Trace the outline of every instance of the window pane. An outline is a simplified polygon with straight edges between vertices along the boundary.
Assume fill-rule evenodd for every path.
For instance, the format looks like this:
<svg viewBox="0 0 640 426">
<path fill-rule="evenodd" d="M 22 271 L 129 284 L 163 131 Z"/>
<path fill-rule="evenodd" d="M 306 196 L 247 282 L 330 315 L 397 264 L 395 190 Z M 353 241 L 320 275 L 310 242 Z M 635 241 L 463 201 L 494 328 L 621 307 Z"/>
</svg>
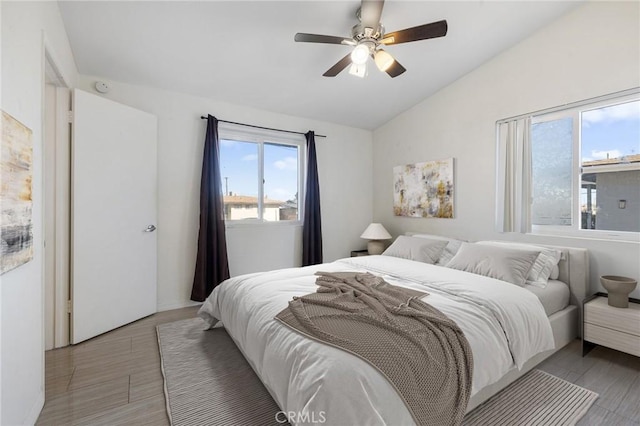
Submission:
<svg viewBox="0 0 640 426">
<path fill-rule="evenodd" d="M 258 144 L 255 143 L 221 139 L 220 144 L 220 153 L 221 173 L 224 197 L 225 220 L 258 219 L 258 148 Z"/>
<path fill-rule="evenodd" d="M 271 143 L 264 143 L 264 190 L 263 219 L 269 221 L 298 220 L 298 147 Z"/>
<path fill-rule="evenodd" d="M 581 112 L 581 197 L 580 201 L 582 216 L 581 229 L 640 232 L 640 101 L 635 101 Z"/>
<path fill-rule="evenodd" d="M 551 225 L 570 226 L 572 222 L 572 156 L 573 143 L 571 118 L 565 118 L 533 124 L 531 130 L 532 174 L 532 225 Z"/>
</svg>

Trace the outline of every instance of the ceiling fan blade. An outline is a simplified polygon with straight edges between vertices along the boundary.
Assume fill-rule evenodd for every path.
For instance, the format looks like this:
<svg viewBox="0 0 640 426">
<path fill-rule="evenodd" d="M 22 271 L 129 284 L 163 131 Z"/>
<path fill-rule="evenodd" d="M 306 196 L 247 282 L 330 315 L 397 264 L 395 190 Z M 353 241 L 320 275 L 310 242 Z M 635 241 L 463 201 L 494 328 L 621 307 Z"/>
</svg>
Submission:
<svg viewBox="0 0 640 426">
<path fill-rule="evenodd" d="M 348 66 L 351 64 L 351 57 L 350 59 L 351 54 L 349 53 L 323 74 L 323 76 L 328 77 L 334 77 L 342 71 Z"/>
<path fill-rule="evenodd" d="M 391 45 L 446 36 L 448 27 L 446 19 L 444 20 L 435 22 L 402 30 L 385 34 L 383 39 L 381 41 L 382 44 L 387 45 Z"/>
<path fill-rule="evenodd" d="M 296 33 L 294 39 L 297 42 L 323 43 L 330 44 L 335 44 L 354 45 L 356 44 L 353 40 L 342 37 L 324 35 L 320 35 L 303 33 Z"/>
<path fill-rule="evenodd" d="M 386 70 L 386 72 L 390 77 L 394 78 L 400 75 L 406 71 L 406 70 L 402 65 L 397 62 L 397 60 L 394 60 L 393 64 Z"/>
<path fill-rule="evenodd" d="M 362 0 L 361 4 L 360 15 L 361 22 L 364 28 L 371 28 L 375 30 L 378 26 L 380 22 L 382 12 L 384 5 L 384 0 Z"/>
</svg>

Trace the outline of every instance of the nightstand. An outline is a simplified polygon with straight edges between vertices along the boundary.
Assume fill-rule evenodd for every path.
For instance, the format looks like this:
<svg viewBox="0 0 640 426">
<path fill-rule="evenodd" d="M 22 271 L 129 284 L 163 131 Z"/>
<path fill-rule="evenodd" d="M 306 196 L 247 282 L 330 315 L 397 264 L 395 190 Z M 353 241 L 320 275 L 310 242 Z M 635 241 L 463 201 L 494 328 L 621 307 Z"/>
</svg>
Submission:
<svg viewBox="0 0 640 426">
<path fill-rule="evenodd" d="M 609 306 L 606 294 L 598 293 L 595 297 L 587 300 L 583 305 L 583 356 L 589 351 L 591 344 L 597 344 L 631 354 L 640 357 L 640 303 L 634 299 L 630 299 L 629 308 L 618 308 Z"/>
<path fill-rule="evenodd" d="M 368 256 L 369 254 L 367 249 L 363 250 L 357 250 L 351 251 L 350 257 Z"/>
</svg>

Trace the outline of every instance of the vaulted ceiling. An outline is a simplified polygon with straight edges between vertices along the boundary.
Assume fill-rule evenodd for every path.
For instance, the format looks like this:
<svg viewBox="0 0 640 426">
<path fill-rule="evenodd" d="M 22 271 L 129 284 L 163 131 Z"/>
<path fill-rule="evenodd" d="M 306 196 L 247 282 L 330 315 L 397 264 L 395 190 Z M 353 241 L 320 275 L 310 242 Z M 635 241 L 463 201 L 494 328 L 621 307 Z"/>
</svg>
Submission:
<svg viewBox="0 0 640 426">
<path fill-rule="evenodd" d="M 350 37 L 351 27 L 358 22 L 355 14 L 361 2 L 355 1 L 140 1 L 59 1 L 61 12 L 80 73 L 117 81 L 172 90 L 291 115 L 306 117 L 367 129 L 376 128 L 520 41 L 576 6 L 581 2 L 555 1 L 386 1 L 381 21 L 389 32 L 444 19 L 448 21 L 449 31 L 447 37 L 391 46 L 386 48 L 408 71 L 393 80 L 370 63 L 368 75 L 363 79 L 350 75 L 346 70 L 334 78 L 322 77 L 325 71 L 349 52 L 349 46 L 302 43 L 294 43 L 294 33 L 302 32 Z"/>
</svg>

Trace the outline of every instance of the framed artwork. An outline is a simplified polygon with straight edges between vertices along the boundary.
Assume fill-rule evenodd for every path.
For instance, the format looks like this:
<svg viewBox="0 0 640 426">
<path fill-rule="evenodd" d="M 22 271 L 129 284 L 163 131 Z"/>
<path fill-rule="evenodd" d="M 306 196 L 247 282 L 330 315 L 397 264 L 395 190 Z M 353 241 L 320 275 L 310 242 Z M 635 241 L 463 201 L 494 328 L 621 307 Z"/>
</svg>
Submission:
<svg viewBox="0 0 640 426">
<path fill-rule="evenodd" d="M 2 135 L 0 151 L 0 275 L 30 261 L 33 257 L 32 194 L 32 131 L 7 113 L 2 111 Z"/>
<path fill-rule="evenodd" d="M 431 161 L 394 167 L 393 177 L 394 181 L 394 215 L 399 216 L 429 218 L 454 218 L 454 158 L 449 158 L 444 160 Z"/>
</svg>

